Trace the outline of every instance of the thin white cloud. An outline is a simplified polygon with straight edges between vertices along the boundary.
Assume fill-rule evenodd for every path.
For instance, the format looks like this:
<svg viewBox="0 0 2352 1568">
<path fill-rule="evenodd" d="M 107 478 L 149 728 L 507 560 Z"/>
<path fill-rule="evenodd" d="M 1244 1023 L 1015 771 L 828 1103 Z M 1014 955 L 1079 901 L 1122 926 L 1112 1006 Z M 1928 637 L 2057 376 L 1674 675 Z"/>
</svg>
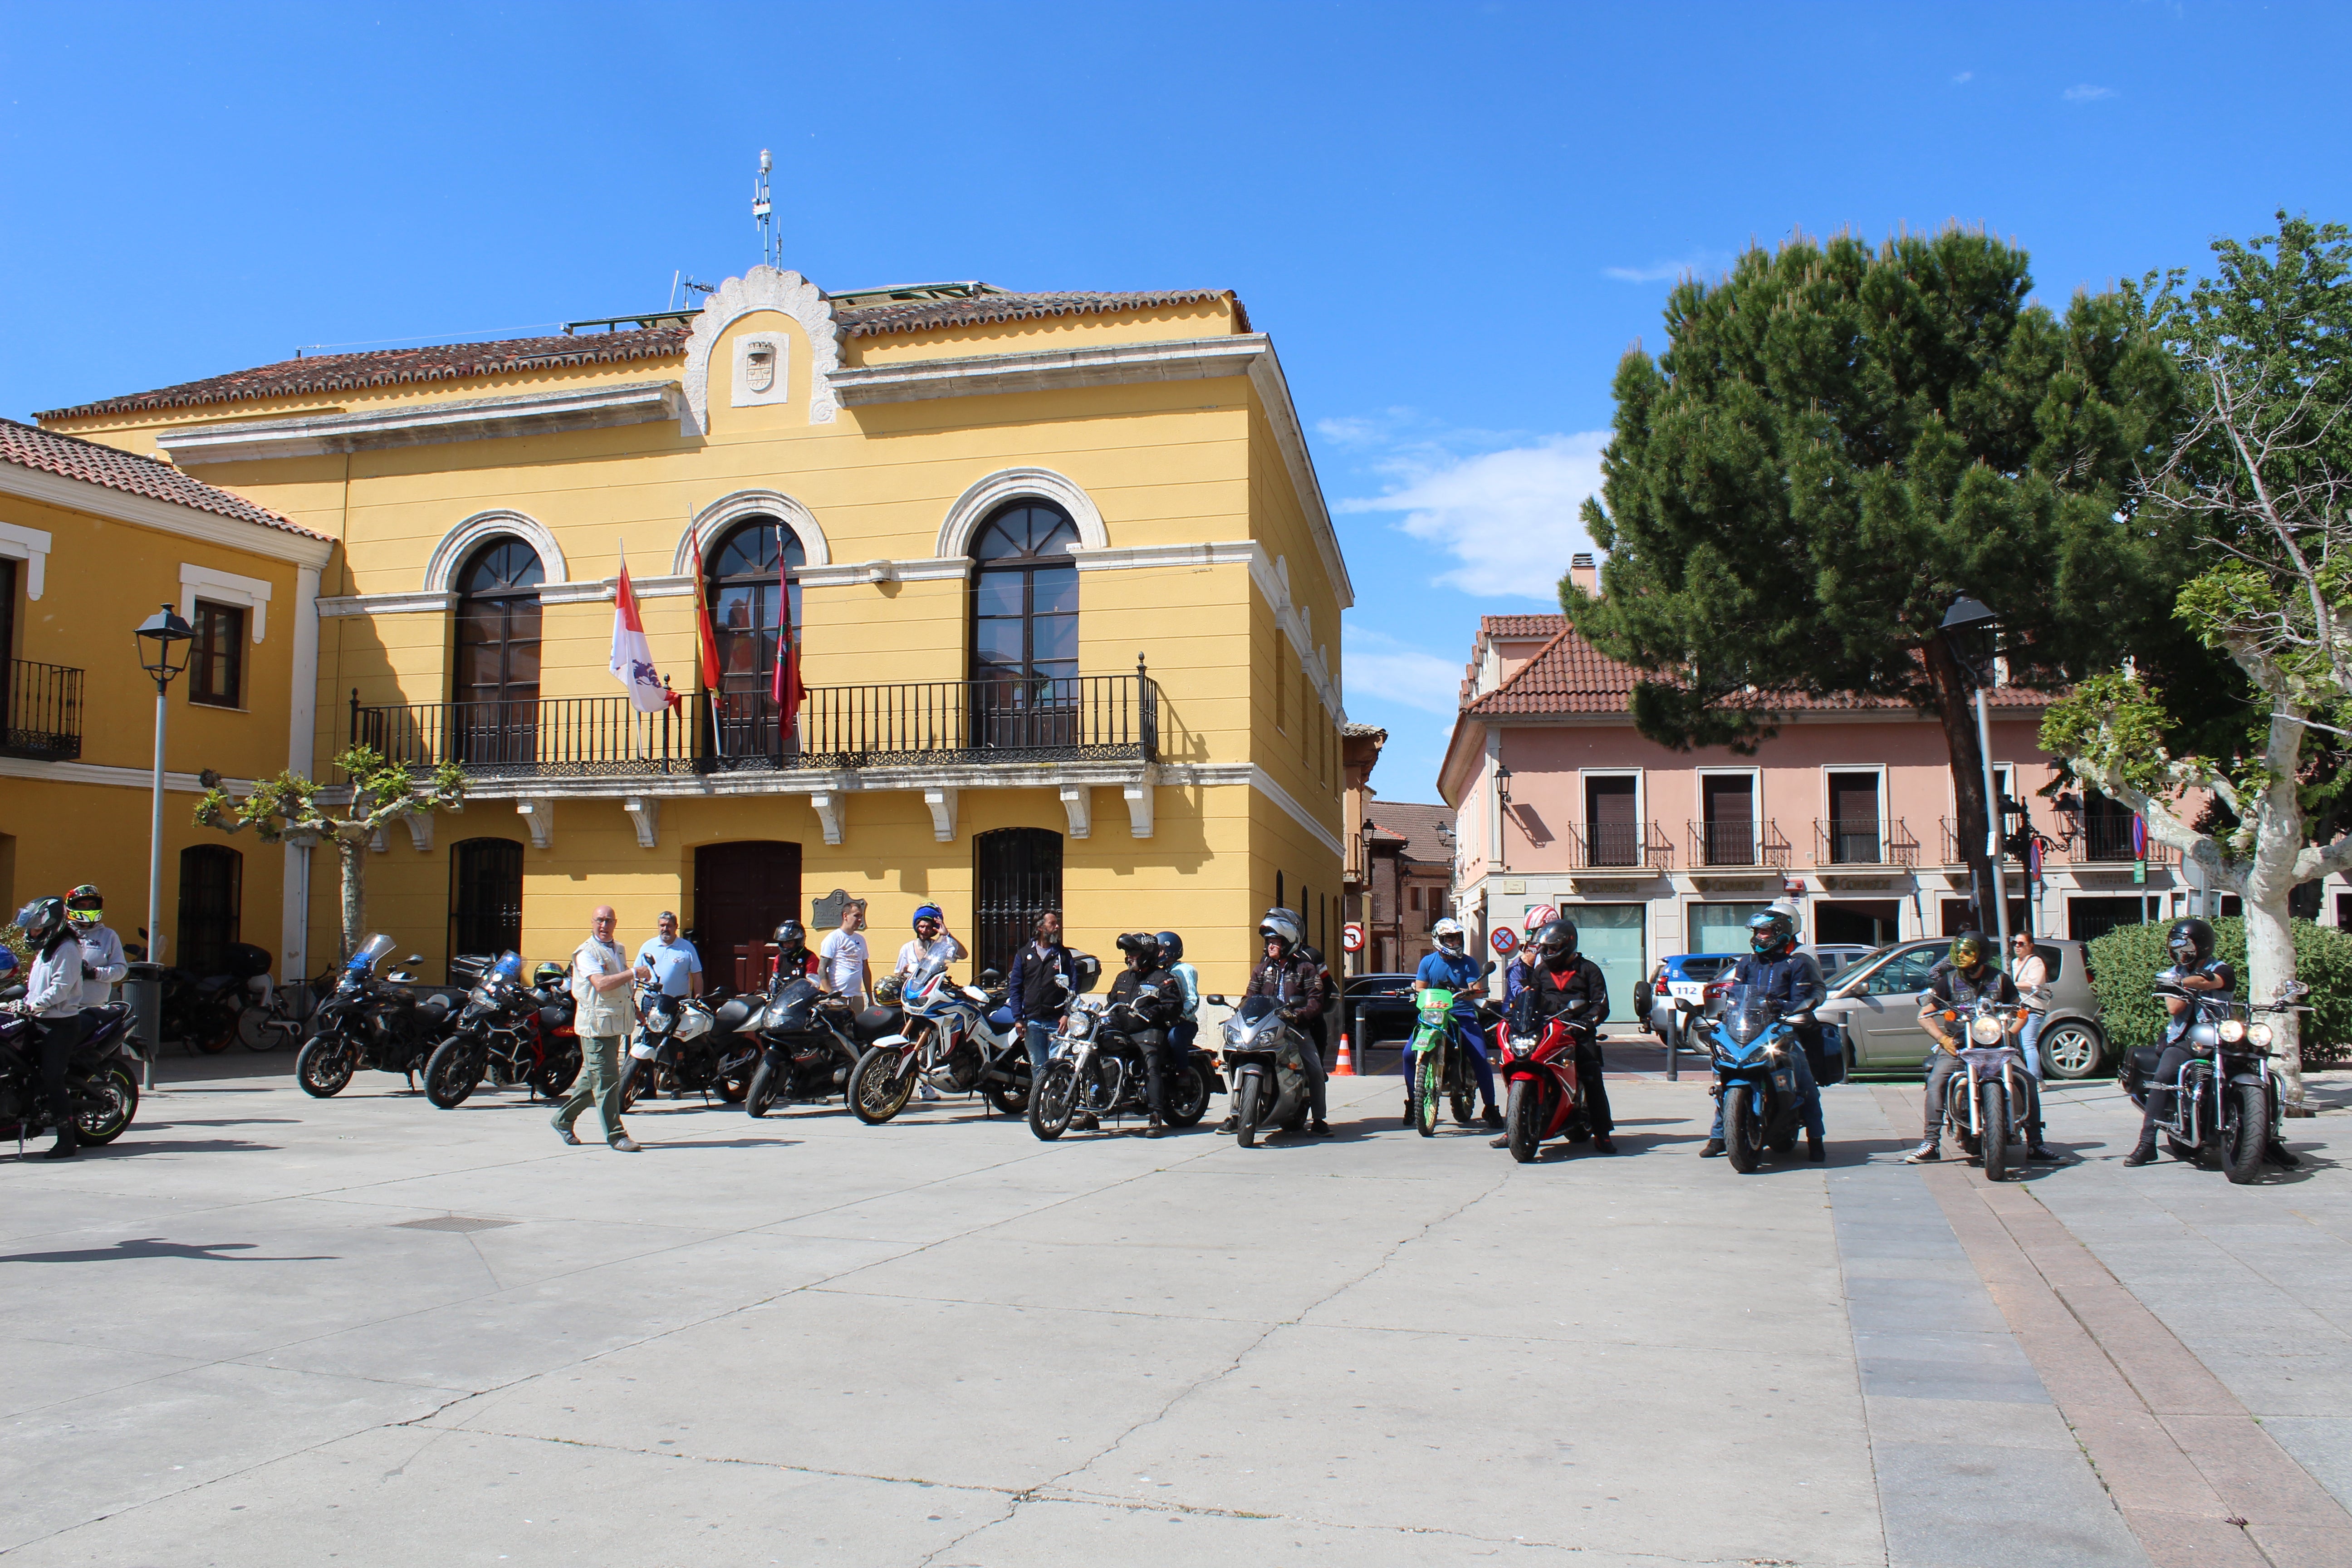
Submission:
<svg viewBox="0 0 2352 1568">
<path fill-rule="evenodd" d="M 1973 71 L 1962 71 L 1951 77 L 1951 80 L 1954 85 L 1965 85 L 1971 81 L 1973 77 Z"/>
<path fill-rule="evenodd" d="M 1401 481 L 1381 497 L 1342 500 L 1337 510 L 1347 513 L 1402 512 L 1401 530 L 1452 555 L 1458 564 L 1433 579 L 1474 595 L 1556 601 L 1557 585 L 1575 552 L 1591 549 L 1576 516 L 1581 502 L 1600 489 L 1600 456 L 1609 438 L 1605 431 L 1544 437 L 1533 443 L 1463 457 L 1401 461 L 1389 470 Z"/>
<path fill-rule="evenodd" d="M 1362 699 L 1399 703 L 1421 710 L 1450 716 L 1456 711 L 1465 663 L 1460 656 L 1450 658 L 1429 653 L 1380 631 L 1351 623 L 1345 627 L 1343 665 L 1351 709 Z"/>
<path fill-rule="evenodd" d="M 2062 95 L 2064 100 L 2071 102 L 2086 102 L 2110 99 L 2117 96 L 2116 89 L 2094 84 L 2083 83 L 2068 88 Z"/>
<path fill-rule="evenodd" d="M 1641 266 L 1616 266 L 1601 268 L 1602 276 L 1616 281 L 1640 284 L 1679 280 L 1685 276 L 1723 270 L 1731 259 L 1727 252 L 1700 250 L 1678 259 L 1664 259 Z"/>
</svg>

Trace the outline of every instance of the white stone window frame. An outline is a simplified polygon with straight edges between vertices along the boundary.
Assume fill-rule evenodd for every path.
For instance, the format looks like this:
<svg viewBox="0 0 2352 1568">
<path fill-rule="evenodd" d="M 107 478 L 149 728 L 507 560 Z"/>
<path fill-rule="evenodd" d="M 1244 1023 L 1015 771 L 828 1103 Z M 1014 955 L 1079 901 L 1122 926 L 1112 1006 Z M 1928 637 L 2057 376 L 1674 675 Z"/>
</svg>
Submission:
<svg viewBox="0 0 2352 1568">
<path fill-rule="evenodd" d="M 53 535 L 48 532 L 0 521 L 0 556 L 27 563 L 24 580 L 27 601 L 40 601 L 45 590 L 46 561 L 53 547 Z"/>
<path fill-rule="evenodd" d="M 193 622 L 198 597 L 218 604 L 245 608 L 248 613 L 251 643 L 258 645 L 264 641 L 267 626 L 267 607 L 271 599 L 272 586 L 268 581 L 183 563 L 180 574 L 182 588 L 180 613 L 183 619 Z"/>
<path fill-rule="evenodd" d="M 732 365 L 731 405 L 736 407 L 775 406 L 790 404 L 791 335 L 780 331 L 748 331 L 733 340 L 731 351 Z M 773 377 L 766 391 L 756 390 L 752 385 L 751 370 L 754 347 L 764 346 L 773 353 Z"/>
</svg>

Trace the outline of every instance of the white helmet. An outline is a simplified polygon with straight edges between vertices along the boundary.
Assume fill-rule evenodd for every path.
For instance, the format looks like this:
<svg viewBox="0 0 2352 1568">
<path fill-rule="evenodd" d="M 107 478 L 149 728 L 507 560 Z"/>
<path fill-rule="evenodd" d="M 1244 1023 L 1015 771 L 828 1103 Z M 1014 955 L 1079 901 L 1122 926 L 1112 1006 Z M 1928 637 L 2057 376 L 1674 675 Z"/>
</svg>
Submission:
<svg viewBox="0 0 2352 1568">
<path fill-rule="evenodd" d="M 1257 929 L 1261 939 L 1277 939 L 1283 942 L 1287 949 L 1297 949 L 1304 940 L 1303 925 L 1297 914 L 1286 908 L 1277 906 L 1266 911 Z"/>
<path fill-rule="evenodd" d="M 1458 921 L 1449 916 L 1437 920 L 1431 928 L 1431 933 L 1440 949 L 1451 953 L 1461 952 L 1465 937 L 1464 929 Z"/>
</svg>

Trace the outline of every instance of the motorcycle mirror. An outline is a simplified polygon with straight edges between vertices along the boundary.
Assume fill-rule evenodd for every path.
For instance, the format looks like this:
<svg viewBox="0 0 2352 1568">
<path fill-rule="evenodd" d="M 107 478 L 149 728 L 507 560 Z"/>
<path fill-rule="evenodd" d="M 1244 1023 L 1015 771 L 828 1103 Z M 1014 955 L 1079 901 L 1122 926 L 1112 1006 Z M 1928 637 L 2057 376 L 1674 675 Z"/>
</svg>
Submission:
<svg viewBox="0 0 2352 1568">
<path fill-rule="evenodd" d="M 1228 1005 L 1226 997 L 1222 994 L 1205 994 L 1202 999 L 1213 1005 L 1223 1006 Z"/>
<path fill-rule="evenodd" d="M 416 964 L 423 963 L 423 955 L 419 953 L 410 953 L 403 962 L 406 964 Z"/>
<path fill-rule="evenodd" d="M 1497 966 L 1494 961 L 1490 960 L 1486 963 L 1482 971 L 1482 975 L 1491 975 Z"/>
</svg>

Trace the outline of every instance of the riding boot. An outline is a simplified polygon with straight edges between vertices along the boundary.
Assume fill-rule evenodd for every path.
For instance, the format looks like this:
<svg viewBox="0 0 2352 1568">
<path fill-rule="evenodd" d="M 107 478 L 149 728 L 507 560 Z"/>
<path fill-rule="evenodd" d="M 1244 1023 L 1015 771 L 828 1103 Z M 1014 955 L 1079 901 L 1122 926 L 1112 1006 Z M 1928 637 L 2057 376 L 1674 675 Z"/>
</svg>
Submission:
<svg viewBox="0 0 2352 1568">
<path fill-rule="evenodd" d="M 2282 1168 L 2295 1169 L 2301 1163 L 2300 1157 L 2286 1149 L 2282 1142 L 2273 1139 L 2266 1145 L 2265 1157 L 2269 1162 Z"/>
<path fill-rule="evenodd" d="M 79 1147 L 79 1131 L 75 1121 L 69 1115 L 61 1121 L 58 1129 L 58 1140 L 55 1145 L 43 1155 L 45 1160 L 63 1160 L 76 1157 Z"/>
<path fill-rule="evenodd" d="M 1806 1158 L 1809 1163 L 1825 1163 L 1825 1149 L 1822 1138 L 1819 1135 L 1808 1134 Z"/>
<path fill-rule="evenodd" d="M 2144 1121 L 2138 1141 L 2132 1151 L 2124 1157 L 2123 1163 L 2127 1166 L 2145 1166 L 2157 1159 L 2157 1127 L 2152 1118 Z"/>
<path fill-rule="evenodd" d="M 1499 1130 L 1505 1126 L 1504 1119 L 1499 1108 L 1490 1103 L 1484 1108 L 1482 1118 L 1484 1125 L 1489 1129 Z"/>
<path fill-rule="evenodd" d="M 1171 1130 L 1165 1126 L 1159 1113 L 1154 1111 L 1150 1116 L 1144 1135 L 1147 1139 L 1158 1139 L 1168 1134 Z"/>
</svg>

